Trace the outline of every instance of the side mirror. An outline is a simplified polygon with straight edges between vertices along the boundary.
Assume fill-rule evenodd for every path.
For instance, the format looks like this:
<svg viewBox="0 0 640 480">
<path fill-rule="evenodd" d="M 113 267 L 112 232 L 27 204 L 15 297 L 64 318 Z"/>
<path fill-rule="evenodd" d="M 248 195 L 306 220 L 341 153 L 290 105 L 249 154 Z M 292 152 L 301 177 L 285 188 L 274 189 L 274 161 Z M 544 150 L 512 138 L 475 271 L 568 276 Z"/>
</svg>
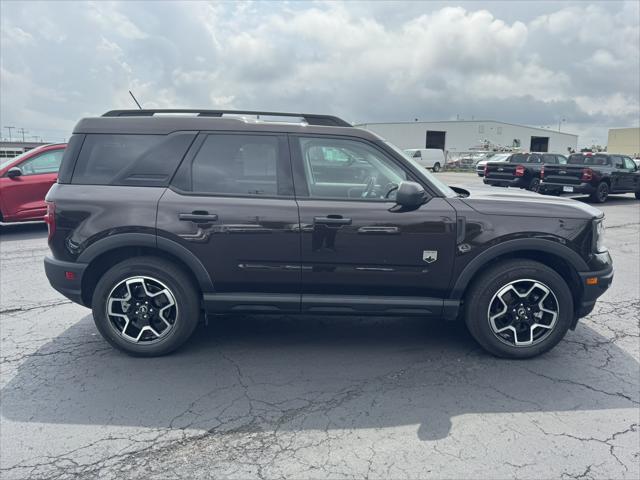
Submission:
<svg viewBox="0 0 640 480">
<path fill-rule="evenodd" d="M 425 191 L 423 187 L 417 183 L 409 181 L 402 181 L 399 186 L 396 195 L 396 203 L 406 208 L 416 208 L 423 204 L 425 200 Z"/>
<path fill-rule="evenodd" d="M 6 176 L 10 178 L 13 178 L 18 177 L 22 175 L 22 170 L 18 167 L 13 167 L 7 171 Z"/>
</svg>

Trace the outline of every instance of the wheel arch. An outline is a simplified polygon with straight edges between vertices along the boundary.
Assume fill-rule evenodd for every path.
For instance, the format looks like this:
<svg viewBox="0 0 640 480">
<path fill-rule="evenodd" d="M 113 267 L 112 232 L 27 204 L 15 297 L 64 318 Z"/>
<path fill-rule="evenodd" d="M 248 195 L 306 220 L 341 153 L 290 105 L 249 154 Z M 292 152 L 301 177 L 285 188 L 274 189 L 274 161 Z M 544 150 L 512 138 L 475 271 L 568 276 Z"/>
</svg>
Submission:
<svg viewBox="0 0 640 480">
<path fill-rule="evenodd" d="M 466 293 L 471 285 L 482 273 L 486 267 L 503 260 L 514 259 L 525 259 L 537 261 L 553 269 L 566 280 L 576 303 L 582 294 L 582 286 L 578 272 L 590 269 L 585 261 L 576 252 L 565 246 L 548 240 L 536 239 L 519 239 L 505 242 L 491 247 L 472 260 L 464 269 L 455 282 L 450 294 L 450 299 L 459 301 L 464 299 Z"/>
<path fill-rule="evenodd" d="M 81 293 L 84 305 L 90 305 L 94 289 L 101 276 L 112 266 L 124 260 L 137 256 L 154 256 L 168 260 L 183 268 L 186 273 L 190 276 L 202 292 L 213 292 L 213 283 L 206 269 L 197 257 L 186 248 L 174 241 L 150 234 L 130 233 L 124 233 L 100 240 L 90 246 L 78 257 L 78 262 L 88 264 L 82 276 Z"/>
</svg>

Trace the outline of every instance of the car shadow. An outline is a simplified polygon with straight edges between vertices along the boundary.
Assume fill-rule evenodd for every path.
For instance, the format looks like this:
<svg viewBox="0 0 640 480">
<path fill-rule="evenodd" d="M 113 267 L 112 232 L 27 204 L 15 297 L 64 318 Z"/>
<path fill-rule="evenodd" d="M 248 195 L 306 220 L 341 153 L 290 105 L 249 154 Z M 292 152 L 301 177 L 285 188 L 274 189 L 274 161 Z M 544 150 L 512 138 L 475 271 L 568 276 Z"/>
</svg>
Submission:
<svg viewBox="0 0 640 480">
<path fill-rule="evenodd" d="M 29 222 L 27 223 L 19 223 L 13 224 L 4 223 L 0 225 L 0 241 L 11 240 L 25 240 L 39 238 L 46 238 L 47 234 L 47 225 L 43 222 Z"/>
<path fill-rule="evenodd" d="M 114 350 L 97 335 L 91 316 L 87 316 L 19 363 L 12 378 L 2 390 L 2 416 L 13 421 L 61 424 L 81 424 L 196 429 L 218 435 L 285 430 L 382 428 L 403 425 L 416 425 L 420 440 L 439 440 L 449 435 L 454 417 L 471 414 L 581 411 L 638 408 L 638 361 L 588 326 L 582 325 L 546 356 L 524 361 L 501 360 L 483 353 L 460 324 L 409 318 L 279 317 L 246 316 L 214 318 L 208 327 L 199 327 L 191 341 L 175 354 L 159 358 L 133 358 Z"/>
</svg>

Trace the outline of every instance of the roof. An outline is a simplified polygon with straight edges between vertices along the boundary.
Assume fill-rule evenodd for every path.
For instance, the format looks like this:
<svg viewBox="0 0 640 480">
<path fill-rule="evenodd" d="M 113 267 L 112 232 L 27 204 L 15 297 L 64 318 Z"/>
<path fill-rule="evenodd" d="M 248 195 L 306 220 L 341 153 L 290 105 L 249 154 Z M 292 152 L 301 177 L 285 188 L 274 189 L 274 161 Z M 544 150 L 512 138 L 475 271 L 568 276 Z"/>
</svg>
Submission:
<svg viewBox="0 0 640 480">
<path fill-rule="evenodd" d="M 513 126 L 523 128 L 537 130 L 549 133 L 578 137 L 578 135 L 565 132 L 561 132 L 549 129 L 542 128 L 525 125 L 511 123 L 493 120 L 445 120 L 441 121 L 422 121 L 384 122 L 362 123 L 355 126 L 364 127 L 372 125 L 393 125 L 416 124 L 435 124 L 450 123 L 454 124 L 467 123 L 490 123 Z"/>
<path fill-rule="evenodd" d="M 377 136 L 371 132 L 356 127 L 311 125 L 303 123 L 293 123 L 254 121 L 232 117 L 187 116 L 175 115 L 164 115 L 162 116 L 112 116 L 85 118 L 80 120 L 74 128 L 74 133 L 131 134 L 167 134 L 178 131 L 234 131 L 315 134 L 349 136 L 364 138 L 371 140 L 378 140 Z"/>
</svg>

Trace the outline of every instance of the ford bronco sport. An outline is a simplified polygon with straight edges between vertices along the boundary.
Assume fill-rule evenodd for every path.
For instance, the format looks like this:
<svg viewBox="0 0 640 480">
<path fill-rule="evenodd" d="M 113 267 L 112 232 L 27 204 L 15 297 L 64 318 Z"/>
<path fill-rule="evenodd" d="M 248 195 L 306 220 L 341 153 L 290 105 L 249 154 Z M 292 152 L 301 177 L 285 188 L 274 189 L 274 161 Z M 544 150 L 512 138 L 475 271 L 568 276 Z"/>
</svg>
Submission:
<svg viewBox="0 0 640 480">
<path fill-rule="evenodd" d="M 246 313 L 274 314 L 407 315 L 453 320 L 462 317 L 476 341 L 494 355 L 513 358 L 532 357 L 550 349 L 593 308 L 596 300 L 609 286 L 613 276 L 612 261 L 603 242 L 603 213 L 575 200 L 501 191 L 476 193 L 450 188 L 378 136 L 331 116 L 238 111 L 110 111 L 101 117 L 80 120 L 65 151 L 57 182 L 47 194 L 50 255 L 45 260 L 46 273 L 53 287 L 73 301 L 91 308 L 98 331 L 114 346 L 130 354 L 144 356 L 167 354 L 186 342 L 203 315 Z"/>
</svg>

